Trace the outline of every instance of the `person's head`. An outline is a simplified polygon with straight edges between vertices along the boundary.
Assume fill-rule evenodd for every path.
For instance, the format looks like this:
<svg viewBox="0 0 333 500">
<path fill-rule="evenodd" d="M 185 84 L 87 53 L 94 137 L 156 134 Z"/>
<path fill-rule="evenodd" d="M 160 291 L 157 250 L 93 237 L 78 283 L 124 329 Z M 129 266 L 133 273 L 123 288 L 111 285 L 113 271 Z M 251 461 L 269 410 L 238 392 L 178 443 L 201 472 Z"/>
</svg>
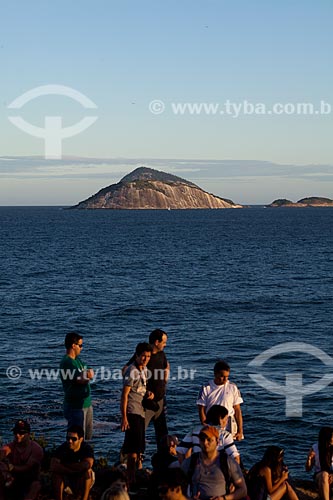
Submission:
<svg viewBox="0 0 333 500">
<path fill-rule="evenodd" d="M 167 333 L 160 329 L 154 329 L 149 336 L 149 342 L 155 351 L 163 351 L 166 346 L 167 342 Z"/>
<path fill-rule="evenodd" d="M 176 456 L 177 454 L 176 448 L 179 442 L 177 436 L 173 435 L 166 435 L 161 438 L 159 446 L 160 446 L 160 450 L 166 453 L 169 453 Z"/>
<path fill-rule="evenodd" d="M 30 435 L 31 429 L 30 424 L 25 420 L 21 419 L 17 421 L 16 421 L 12 430 L 14 435 L 15 441 L 18 443 L 22 443 L 22 444 L 30 440 Z"/>
<path fill-rule="evenodd" d="M 112 477 L 110 484 L 110 488 L 121 488 L 127 492 L 128 491 L 127 478 L 125 471 L 117 469 L 113 470 Z"/>
<path fill-rule="evenodd" d="M 83 344 L 82 337 L 83 336 L 75 332 L 70 332 L 66 335 L 65 340 L 65 346 L 67 350 L 67 351 L 72 350 L 74 351 L 76 357 L 80 354 Z"/>
<path fill-rule="evenodd" d="M 66 439 L 68 447 L 73 451 L 76 452 L 79 450 L 84 439 L 84 432 L 82 427 L 78 425 L 71 425 L 67 430 Z"/>
<path fill-rule="evenodd" d="M 284 457 L 284 449 L 278 446 L 272 445 L 273 446 L 268 446 L 265 451 L 263 456 L 262 463 L 269 467 L 270 469 L 275 470 L 283 463 Z"/>
<path fill-rule="evenodd" d="M 202 427 L 199 433 L 199 440 L 201 449 L 204 455 L 208 455 L 212 454 L 217 450 L 219 437 L 219 433 L 215 426 L 206 425 Z"/>
<path fill-rule="evenodd" d="M 126 489 L 119 485 L 112 484 L 112 486 L 107 489 L 102 495 L 101 500 L 130 500 L 130 498 Z"/>
<path fill-rule="evenodd" d="M 319 446 L 321 445 L 326 447 L 329 446 L 333 445 L 333 428 L 331 427 L 322 427 L 319 432 L 318 440 Z"/>
<path fill-rule="evenodd" d="M 218 405 L 213 405 L 207 412 L 206 417 L 206 421 L 209 425 L 220 426 L 223 428 L 225 428 L 227 424 L 228 418 L 228 411 L 224 406 Z"/>
<path fill-rule="evenodd" d="M 224 385 L 228 380 L 230 373 L 230 367 L 226 361 L 222 360 L 219 360 L 214 366 L 214 381 L 216 385 Z"/>
<path fill-rule="evenodd" d="M 152 348 L 150 344 L 145 342 L 144 342 L 137 344 L 135 353 L 136 355 L 136 363 L 140 366 L 146 366 L 149 361 L 151 356 Z"/>
<path fill-rule="evenodd" d="M 105 468 L 99 472 L 99 483 L 102 491 L 108 491 L 114 487 L 120 487 L 126 491 L 128 491 L 127 478 L 126 471 L 121 468 L 115 467 Z"/>
<path fill-rule="evenodd" d="M 188 484 L 188 480 L 186 475 L 181 468 L 167 468 L 164 472 L 159 482 L 158 488 L 159 496 L 162 500 L 179 500 L 183 499 L 186 494 Z"/>
</svg>

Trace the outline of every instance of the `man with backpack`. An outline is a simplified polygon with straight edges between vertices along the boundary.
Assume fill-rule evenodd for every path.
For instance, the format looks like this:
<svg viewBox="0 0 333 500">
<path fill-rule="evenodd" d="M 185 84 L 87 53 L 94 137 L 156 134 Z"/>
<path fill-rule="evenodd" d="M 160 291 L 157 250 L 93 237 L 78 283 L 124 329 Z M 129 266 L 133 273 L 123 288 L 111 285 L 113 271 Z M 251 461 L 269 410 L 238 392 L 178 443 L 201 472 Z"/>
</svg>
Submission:
<svg viewBox="0 0 333 500">
<path fill-rule="evenodd" d="M 147 365 L 148 373 L 147 390 L 154 394 L 154 400 L 144 400 L 145 410 L 145 426 L 146 430 L 151 421 L 153 421 L 155 432 L 157 447 L 160 448 L 162 438 L 168 434 L 166 415 L 166 403 L 165 399 L 166 391 L 166 387 L 170 370 L 170 366 L 165 354 L 164 350 L 167 344 L 168 337 L 165 331 L 158 329 L 154 329 L 149 336 L 149 343 L 152 349 L 151 357 Z M 135 355 L 134 355 L 122 369 L 123 376 L 129 366 L 135 362 Z"/>
<path fill-rule="evenodd" d="M 224 450 L 218 451 L 219 432 L 215 427 L 206 425 L 200 431 L 199 436 L 201 452 L 193 454 L 183 462 L 181 467 L 187 475 L 190 483 L 192 497 L 199 498 L 203 500 L 239 500 L 247 496 L 247 490 L 245 480 L 239 466 L 233 458 L 226 455 Z"/>
</svg>

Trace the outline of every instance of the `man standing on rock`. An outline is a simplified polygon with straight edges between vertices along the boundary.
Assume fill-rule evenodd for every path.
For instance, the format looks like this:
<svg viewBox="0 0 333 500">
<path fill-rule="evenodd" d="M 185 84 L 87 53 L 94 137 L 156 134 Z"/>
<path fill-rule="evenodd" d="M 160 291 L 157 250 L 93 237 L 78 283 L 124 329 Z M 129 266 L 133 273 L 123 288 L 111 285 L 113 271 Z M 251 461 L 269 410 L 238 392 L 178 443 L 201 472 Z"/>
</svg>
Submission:
<svg viewBox="0 0 333 500">
<path fill-rule="evenodd" d="M 201 388 L 197 402 L 200 420 L 202 424 L 206 424 L 206 419 L 207 411 L 214 405 L 222 405 L 228 410 L 229 418 L 226 429 L 230 432 L 235 440 L 240 440 L 244 438 L 243 433 L 243 424 L 242 413 L 240 405 L 243 401 L 239 390 L 236 385 L 229 381 L 230 367 L 225 361 L 221 360 L 214 365 L 214 379 L 210 381 Z"/>
<path fill-rule="evenodd" d="M 121 430 L 126 433 L 123 446 L 123 452 L 127 454 L 127 470 L 128 482 L 132 488 L 135 483 L 136 468 L 141 469 L 142 465 L 141 455 L 145 452 L 145 411 L 142 403 L 145 396 L 149 400 L 153 399 L 154 395 L 147 390 L 147 376 L 148 378 L 147 364 L 151 356 L 151 348 L 150 344 L 144 342 L 138 344 L 136 347 L 134 363 L 129 366 L 124 374 L 122 395 L 121 400 L 121 414 L 122 418 L 121 425 Z"/>
<path fill-rule="evenodd" d="M 165 398 L 167 381 L 169 376 L 170 366 L 164 352 L 167 342 L 167 336 L 166 332 L 160 329 L 154 329 L 149 336 L 149 343 L 152 349 L 151 357 L 147 365 L 149 380 L 148 378 L 147 390 L 154 394 L 154 399 L 152 403 L 148 400 L 145 413 L 145 426 L 147 428 L 151 420 L 153 420 L 157 445 L 159 448 L 160 442 L 162 437 L 167 435 L 168 431 L 166 419 L 166 407 Z M 134 355 L 122 371 L 124 373 L 130 364 L 134 363 L 135 357 Z"/>
<path fill-rule="evenodd" d="M 91 398 L 90 380 L 93 378 L 94 374 L 93 370 L 87 367 L 80 358 L 80 354 L 83 346 L 83 340 L 81 335 L 75 332 L 71 332 L 66 335 L 65 342 L 66 354 L 62 359 L 60 365 L 60 372 L 64 393 L 64 415 L 68 422 L 68 427 L 75 425 L 82 427 L 84 431 L 84 437 L 86 441 L 92 439 L 93 421 L 93 412 Z"/>
</svg>

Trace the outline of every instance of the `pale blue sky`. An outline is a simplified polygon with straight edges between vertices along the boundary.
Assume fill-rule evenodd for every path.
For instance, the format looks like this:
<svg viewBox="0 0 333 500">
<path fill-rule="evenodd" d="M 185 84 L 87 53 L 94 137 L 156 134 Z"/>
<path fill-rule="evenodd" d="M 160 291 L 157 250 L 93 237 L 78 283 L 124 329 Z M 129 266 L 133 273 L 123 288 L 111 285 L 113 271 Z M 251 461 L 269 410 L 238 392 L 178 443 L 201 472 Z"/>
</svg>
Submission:
<svg viewBox="0 0 333 500">
<path fill-rule="evenodd" d="M 22 160 L 0 161 L 0 205 L 23 204 L 72 204 L 113 182 L 137 166 L 143 164 L 181 175 L 209 190 L 240 203 L 267 203 L 280 196 L 296 199 L 312 194 L 333 197 L 333 151 L 332 147 L 333 103 L 332 26 L 333 2 L 329 0 L 253 0 L 186 0 L 50 1 L 2 0 L 0 20 L 1 114 L 0 157 L 43 156 L 44 142 L 17 129 L 7 118 L 15 113 L 7 107 L 15 98 L 38 86 L 56 84 L 70 87 L 84 94 L 96 104 L 97 110 L 86 110 L 69 98 L 61 96 L 43 96 L 33 100 L 16 113 L 32 124 L 42 127 L 45 116 L 62 115 L 63 126 L 73 125 L 86 116 L 97 115 L 99 119 L 87 130 L 62 142 L 63 156 L 104 158 L 103 167 L 99 161 L 73 163 L 64 160 L 60 162 Z M 332 105 L 332 112 L 324 115 L 246 115 L 241 112 L 237 118 L 227 115 L 175 115 L 172 111 L 172 102 L 223 103 L 227 100 L 236 103 L 262 103 L 269 109 L 276 103 L 310 102 L 317 110 L 321 100 Z M 157 99 L 165 103 L 165 112 L 157 115 L 149 112 L 149 102 Z"/>
</svg>

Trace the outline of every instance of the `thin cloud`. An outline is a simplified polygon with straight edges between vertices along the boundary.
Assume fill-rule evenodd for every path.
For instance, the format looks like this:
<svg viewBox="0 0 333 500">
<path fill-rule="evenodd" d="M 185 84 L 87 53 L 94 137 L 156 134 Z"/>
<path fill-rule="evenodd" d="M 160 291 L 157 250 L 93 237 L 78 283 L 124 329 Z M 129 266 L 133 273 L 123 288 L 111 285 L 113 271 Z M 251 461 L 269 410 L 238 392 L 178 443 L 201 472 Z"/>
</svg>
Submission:
<svg viewBox="0 0 333 500">
<path fill-rule="evenodd" d="M 101 179 L 101 183 L 105 182 L 110 183 L 117 182 L 130 171 L 139 166 L 145 166 L 162 170 L 182 176 L 195 183 L 206 182 L 213 180 L 247 180 L 255 178 L 280 178 L 306 180 L 315 180 L 319 182 L 329 182 L 333 180 L 333 165 L 302 165 L 280 164 L 266 161 L 246 160 L 163 159 L 129 158 L 66 158 L 59 160 L 45 160 L 43 157 L 0 157 L 0 176 L 5 177 L 45 179 L 45 178 L 84 179 Z"/>
</svg>

